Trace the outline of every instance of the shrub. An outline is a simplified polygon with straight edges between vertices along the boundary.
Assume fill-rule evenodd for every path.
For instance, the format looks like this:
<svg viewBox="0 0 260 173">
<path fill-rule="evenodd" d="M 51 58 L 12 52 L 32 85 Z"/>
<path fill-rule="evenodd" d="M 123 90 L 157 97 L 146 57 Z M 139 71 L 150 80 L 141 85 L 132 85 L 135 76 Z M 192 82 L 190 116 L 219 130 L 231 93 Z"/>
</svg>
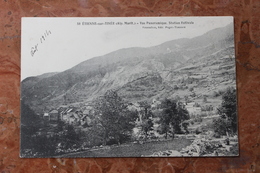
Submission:
<svg viewBox="0 0 260 173">
<path fill-rule="evenodd" d="M 215 133 L 216 138 L 217 137 L 222 135 L 226 135 L 226 128 L 227 124 L 225 119 L 221 118 L 216 118 L 218 119 L 214 119 L 213 122 L 213 129 Z"/>
<path fill-rule="evenodd" d="M 200 127 L 197 127 L 195 131 L 196 134 L 198 134 L 202 133 L 202 131 Z"/>
</svg>

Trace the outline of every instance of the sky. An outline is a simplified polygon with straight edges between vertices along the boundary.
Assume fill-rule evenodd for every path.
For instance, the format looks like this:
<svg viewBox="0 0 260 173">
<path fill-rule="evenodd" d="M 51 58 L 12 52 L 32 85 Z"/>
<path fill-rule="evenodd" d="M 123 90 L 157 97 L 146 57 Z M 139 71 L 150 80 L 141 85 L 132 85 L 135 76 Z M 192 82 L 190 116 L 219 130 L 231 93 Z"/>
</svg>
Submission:
<svg viewBox="0 0 260 173">
<path fill-rule="evenodd" d="M 88 59 L 106 54 L 123 48 L 136 47 L 151 47 L 172 40 L 182 38 L 192 38 L 203 34 L 213 29 L 225 26 L 233 22 L 233 17 L 142 17 L 112 18 L 108 17 L 104 18 L 45 18 L 38 18 L 24 17 L 22 20 L 22 32 L 21 55 L 21 80 L 31 76 L 35 76 L 50 72 L 61 72 L 70 68 Z M 167 24 L 155 23 L 151 22 L 164 22 Z"/>
</svg>

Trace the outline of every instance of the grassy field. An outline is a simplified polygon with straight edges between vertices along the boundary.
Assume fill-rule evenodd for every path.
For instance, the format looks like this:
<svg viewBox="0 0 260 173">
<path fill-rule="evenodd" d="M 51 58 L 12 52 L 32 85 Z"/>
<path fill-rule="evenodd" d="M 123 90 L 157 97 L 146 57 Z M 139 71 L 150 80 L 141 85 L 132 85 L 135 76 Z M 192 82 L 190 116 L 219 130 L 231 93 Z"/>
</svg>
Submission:
<svg viewBox="0 0 260 173">
<path fill-rule="evenodd" d="M 150 155 L 156 152 L 170 150 L 175 150 L 179 151 L 183 148 L 191 144 L 192 142 L 188 139 L 181 138 L 177 139 L 164 141 L 155 141 L 149 142 L 142 144 L 135 143 L 125 144 L 117 146 L 112 146 L 108 148 L 100 148 L 92 149 L 85 151 L 74 153 L 65 154 L 58 157 L 138 157 Z"/>
</svg>

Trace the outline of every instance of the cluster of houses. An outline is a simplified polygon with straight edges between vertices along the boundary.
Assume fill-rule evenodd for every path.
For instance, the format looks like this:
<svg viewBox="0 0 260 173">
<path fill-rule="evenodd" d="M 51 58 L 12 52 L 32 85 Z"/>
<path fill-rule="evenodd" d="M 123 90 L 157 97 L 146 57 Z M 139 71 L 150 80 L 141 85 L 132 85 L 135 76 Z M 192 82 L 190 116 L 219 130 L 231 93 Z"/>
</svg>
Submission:
<svg viewBox="0 0 260 173">
<path fill-rule="evenodd" d="M 62 106 L 57 109 L 53 109 L 47 112 L 47 110 L 43 115 L 43 120 L 46 122 L 53 122 L 62 121 L 68 124 L 75 125 L 82 125 L 91 126 L 91 120 L 93 120 L 94 112 L 92 106 L 84 106 L 84 108 L 75 107 L 71 106 Z M 137 110 L 139 113 L 139 120 L 140 122 L 142 118 L 140 114 L 141 108 L 141 106 L 137 103 L 133 104 L 129 104 L 128 107 L 129 110 Z M 152 110 L 156 109 L 161 102 L 155 99 L 152 101 L 151 108 Z"/>
<path fill-rule="evenodd" d="M 43 113 L 43 117 L 44 121 L 48 121 L 53 122 L 62 121 L 69 124 L 74 125 L 86 125 L 90 126 L 91 122 L 91 118 L 93 115 L 93 111 L 91 108 L 85 107 L 84 110 L 79 108 L 70 106 L 71 107 L 61 107 L 57 109 L 54 109 L 48 112 Z"/>
<path fill-rule="evenodd" d="M 94 111 L 92 107 L 90 106 L 84 106 L 84 108 L 80 108 L 71 106 L 62 106 L 57 109 L 54 109 L 43 114 L 43 118 L 46 123 L 48 121 L 53 122 L 62 121 L 68 124 L 74 125 L 91 126 L 91 121 L 93 120 L 94 116 Z M 186 106 L 185 106 L 189 113 L 194 114 L 200 114 L 202 110 L 201 107 L 198 107 L 194 106 L 195 102 L 191 102 L 186 104 Z M 138 117 L 137 122 L 141 122 L 142 120 L 142 114 L 140 113 L 142 108 L 138 103 L 132 103 L 128 105 L 128 109 L 134 111 L 132 110 L 136 110 L 138 113 Z M 157 108 L 160 107 L 161 102 L 153 98 L 151 106 L 151 110 L 159 109 Z"/>
</svg>

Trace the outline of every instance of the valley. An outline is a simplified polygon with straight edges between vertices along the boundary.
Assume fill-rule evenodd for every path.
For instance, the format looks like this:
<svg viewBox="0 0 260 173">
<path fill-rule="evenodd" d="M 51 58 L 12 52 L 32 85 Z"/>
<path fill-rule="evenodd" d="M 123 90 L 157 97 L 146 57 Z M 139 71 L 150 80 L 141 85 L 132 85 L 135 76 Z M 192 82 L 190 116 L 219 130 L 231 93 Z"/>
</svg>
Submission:
<svg viewBox="0 0 260 173">
<path fill-rule="evenodd" d="M 94 57 L 62 72 L 48 73 L 24 79 L 21 84 L 22 119 L 22 128 L 37 129 L 34 134 L 28 134 L 34 141 L 50 139 L 50 150 L 58 155 L 75 152 L 92 153 L 94 158 L 96 148 L 99 148 L 98 152 L 103 152 L 104 147 L 110 149 L 105 151 L 126 149 L 122 147 L 108 147 L 112 145 L 131 145 L 137 148 L 140 145 L 149 148 L 160 144 L 173 146 L 179 140 L 186 143 L 177 147 L 178 155 L 183 151 L 183 155 L 194 156 L 199 156 L 208 154 L 213 155 L 213 150 L 218 150 L 224 155 L 229 152 L 220 147 L 224 145 L 226 138 L 234 140 L 232 147 L 236 148 L 237 140 L 233 137 L 237 134 L 236 127 L 237 123 L 236 116 L 236 77 L 233 30 L 231 24 L 225 27 L 215 29 L 197 37 L 174 40 L 152 47 L 134 47 L 122 49 L 98 57 Z M 145 149 L 142 155 L 149 156 L 158 154 L 164 148 L 154 149 L 154 153 L 148 153 Z M 35 120 L 35 126 L 31 126 L 26 123 L 31 115 Z M 29 149 L 25 150 L 36 154 L 43 149 L 35 147 L 35 151 Z M 228 112 L 225 104 L 231 102 L 232 113 Z M 128 155 L 137 156 L 130 149 Z M 218 130 L 221 126 L 225 127 L 223 131 Z M 205 148 L 195 149 L 199 146 L 203 146 Z M 170 151 L 171 156 L 176 151 Z M 227 126 L 231 121 L 232 127 Z M 216 148 L 215 143 L 220 146 Z M 165 151 L 171 149 L 166 147 Z M 58 137 L 62 139 L 60 143 Z"/>
</svg>

